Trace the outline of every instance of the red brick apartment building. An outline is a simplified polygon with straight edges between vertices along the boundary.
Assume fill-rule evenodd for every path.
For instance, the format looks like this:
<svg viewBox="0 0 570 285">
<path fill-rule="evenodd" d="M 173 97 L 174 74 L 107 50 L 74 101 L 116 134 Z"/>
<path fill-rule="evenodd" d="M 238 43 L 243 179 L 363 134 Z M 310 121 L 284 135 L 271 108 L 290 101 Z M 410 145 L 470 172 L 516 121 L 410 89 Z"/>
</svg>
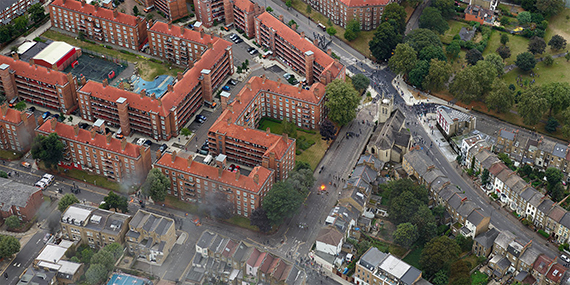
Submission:
<svg viewBox="0 0 570 285">
<path fill-rule="evenodd" d="M 112 10 L 87 4 L 83 1 L 67 0 L 54 0 L 49 6 L 52 27 L 54 27 L 76 34 L 83 32 L 86 38 L 98 41 L 118 45 L 130 49 L 137 50 L 141 48 L 147 37 L 147 24 L 143 17 L 137 17 L 123 13 L 118 12 L 116 9 Z"/>
<path fill-rule="evenodd" d="M 224 23 L 224 1 L 228 0 L 194 0 L 194 9 L 196 13 L 197 20 L 201 22 L 206 27 L 212 27 L 216 23 Z"/>
<path fill-rule="evenodd" d="M 225 169 L 225 161 L 218 161 L 218 165 L 212 166 L 194 161 L 191 155 L 186 158 L 174 152 L 172 154 L 166 153 L 154 163 L 154 168 L 160 169 L 165 175 L 169 177 L 172 183 L 172 189 L 168 190 L 168 195 L 172 195 L 183 201 L 203 203 L 212 202 L 213 199 L 221 199 L 230 203 L 233 207 L 233 213 L 247 217 L 257 208 L 261 207 L 262 200 L 266 193 L 271 189 L 274 179 L 274 171 L 261 166 L 255 166 L 248 176 L 241 175 L 239 170 L 235 173 Z M 221 198 L 214 195 L 223 195 Z"/>
<path fill-rule="evenodd" d="M 361 24 L 361 30 L 374 30 L 380 25 L 382 13 L 385 6 L 396 1 L 390 0 L 309 0 L 308 3 L 314 8 L 328 18 L 335 24 L 339 25 L 344 28 L 353 19 L 358 19 Z"/>
<path fill-rule="evenodd" d="M 30 6 L 41 2 L 37 0 L 4 0 L 0 2 L 0 25 L 8 24 L 15 18 L 25 13 Z"/>
<path fill-rule="evenodd" d="M 79 105 L 83 119 L 93 121 L 97 119 L 102 119 L 112 126 L 121 128 L 123 135 L 128 136 L 132 130 L 151 137 L 157 140 L 166 140 L 178 135 L 180 131 L 202 105 L 204 101 L 213 102 L 214 90 L 219 87 L 227 76 L 233 72 L 233 57 L 230 43 L 223 40 L 218 40 L 194 63 L 189 62 L 189 68 L 184 74 L 179 73 L 177 79 L 174 84 L 169 85 L 166 93 L 158 98 L 147 96 L 144 91 L 138 94 L 107 85 L 107 80 L 101 83 L 90 81 L 85 83 L 78 92 Z"/>
<path fill-rule="evenodd" d="M 0 218 L 5 219 L 13 215 L 17 216 L 26 222 L 30 221 L 35 215 L 37 211 L 41 206 L 44 200 L 42 190 L 38 187 L 19 183 L 8 179 L 0 178 Z"/>
<path fill-rule="evenodd" d="M 225 24 L 229 25 L 233 23 L 237 29 L 240 29 L 244 31 L 248 37 L 253 38 L 255 35 L 255 17 L 261 14 L 265 11 L 264 7 L 252 2 L 248 0 L 224 0 L 225 20 Z"/>
<path fill-rule="evenodd" d="M 228 103 L 224 97 L 221 105 L 225 109 L 209 130 L 208 134 L 210 151 L 215 155 L 224 154 L 230 160 L 252 167 L 260 165 L 267 168 L 275 170 L 275 180 L 281 180 L 286 179 L 290 171 L 294 168 L 295 160 L 295 140 L 289 138 L 285 133 L 283 136 L 256 129 L 258 121 L 263 115 L 263 111 L 268 115 L 277 113 L 277 105 L 269 107 L 265 105 L 269 98 L 277 100 L 277 95 L 281 100 L 289 99 L 301 102 L 292 93 L 298 93 L 299 98 L 304 95 L 311 96 L 306 93 L 301 94 L 297 87 L 287 85 L 257 77 L 252 77 L 240 92 L 232 103 Z M 293 121 L 293 114 L 297 114 L 291 105 L 290 114 Z M 324 90 L 317 90 L 318 96 L 324 96 Z M 313 87 L 314 92 L 318 87 Z"/>
<path fill-rule="evenodd" d="M 145 3 L 146 7 L 154 6 L 158 10 L 164 13 L 168 19 L 172 21 L 188 16 L 188 11 L 185 0 L 146 0 Z"/>
<path fill-rule="evenodd" d="M 345 76 L 345 68 L 339 61 L 334 59 L 305 38 L 304 32 L 298 33 L 282 22 L 282 15 L 280 20 L 265 11 L 264 13 L 257 17 L 255 26 L 256 32 L 256 41 L 273 52 L 273 56 L 276 56 L 287 63 L 296 71 L 305 76 L 309 85 L 316 81 L 326 85 L 335 79 L 339 78 L 344 80 Z"/>
<path fill-rule="evenodd" d="M 30 103 L 61 111 L 66 114 L 68 114 L 77 108 L 77 101 L 76 97 L 77 83 L 76 79 L 71 73 L 67 74 L 28 62 L 20 61 L 17 55 L 13 58 L 0 55 L 0 88 L 4 93 L 8 101 L 17 96 Z"/>
<path fill-rule="evenodd" d="M 36 121 L 33 113 L 24 111 L 19 111 L 15 109 L 8 108 L 8 106 L 5 102 L 0 108 L 0 148 L 6 150 L 21 152 L 26 152 L 30 149 L 33 139 L 35 136 Z"/>
<path fill-rule="evenodd" d="M 186 29 L 182 26 L 174 25 L 156 21 L 148 31 L 150 52 L 155 56 L 161 57 L 170 61 L 178 65 L 186 66 L 190 63 L 194 62 L 201 58 L 205 51 L 212 47 L 215 42 L 220 40 L 225 41 L 219 37 L 216 37 L 211 34 L 206 34 L 203 30 L 197 31 Z"/>
<path fill-rule="evenodd" d="M 120 182 L 131 182 L 139 184 L 143 182 L 152 166 L 150 148 L 140 146 L 127 142 L 126 138 L 119 140 L 112 137 L 112 133 L 103 136 L 104 130 L 98 130 L 94 128 L 90 131 L 80 129 L 77 124 L 73 126 L 58 122 L 54 117 L 41 125 L 36 131 L 38 135 L 48 135 L 54 132 L 60 136 L 65 147 L 64 161 L 61 163 L 65 166 L 89 171 L 104 176 L 110 180 Z"/>
</svg>

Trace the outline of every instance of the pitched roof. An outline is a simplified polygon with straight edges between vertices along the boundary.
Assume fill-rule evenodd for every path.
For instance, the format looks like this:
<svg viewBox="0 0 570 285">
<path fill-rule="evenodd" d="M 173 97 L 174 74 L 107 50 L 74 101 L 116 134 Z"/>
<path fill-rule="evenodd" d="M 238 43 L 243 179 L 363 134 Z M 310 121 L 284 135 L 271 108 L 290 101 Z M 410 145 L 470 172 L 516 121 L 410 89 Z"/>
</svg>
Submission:
<svg viewBox="0 0 570 285">
<path fill-rule="evenodd" d="M 40 188 L 30 185 L 23 184 L 4 178 L 0 178 L 0 203 L 1 207 L 0 210 L 5 212 L 9 211 L 12 206 L 22 207 L 26 207 L 29 199 L 33 194 L 37 192 L 41 192 Z"/>
<path fill-rule="evenodd" d="M 268 273 L 272 263 L 273 263 L 273 261 L 277 259 L 278 261 L 278 258 L 277 258 L 272 255 L 268 253 L 265 257 L 262 264 L 259 269 L 261 272 L 266 274 Z"/>
<path fill-rule="evenodd" d="M 380 263 L 389 255 L 383 252 L 382 252 L 375 247 L 370 247 L 360 259 L 359 261 L 360 265 L 361 265 L 371 271 L 374 271 L 375 268 L 380 265 Z"/>
<path fill-rule="evenodd" d="M 89 15 L 94 17 L 101 18 L 106 20 L 124 24 L 131 26 L 137 26 L 137 17 L 127 14 L 118 12 L 116 17 L 113 15 L 114 11 L 109 9 L 101 8 L 97 8 L 91 4 L 81 3 L 80 1 L 70 0 L 61 0 L 55 0 L 49 5 L 56 6 L 70 10 L 76 11 L 86 15 Z"/>
<path fill-rule="evenodd" d="M 554 260 L 544 254 L 540 254 L 534 263 L 533 268 L 536 271 L 541 274 L 545 274 L 548 270 L 550 266 L 554 261 Z"/>
<path fill-rule="evenodd" d="M 222 255 L 227 258 L 231 257 L 235 252 L 238 247 L 238 243 L 237 243 L 230 239 L 227 244 L 225 248 L 223 250 Z"/>
<path fill-rule="evenodd" d="M 515 137 L 516 136 L 514 132 L 505 130 L 506 129 L 501 129 L 499 135 L 501 138 L 509 140 L 514 141 Z"/>
<path fill-rule="evenodd" d="M 381 128 L 374 133 L 371 138 L 369 144 L 374 145 L 380 149 L 392 149 L 394 145 L 402 145 L 407 147 L 407 143 L 411 136 L 410 132 L 406 129 L 402 127 L 406 119 L 405 115 L 400 109 L 396 109 L 391 115 L 389 119 L 383 124 Z"/>
<path fill-rule="evenodd" d="M 409 164 L 413 169 L 416 172 L 422 177 L 433 165 L 432 161 L 423 150 L 413 149 L 404 155 L 404 158 Z"/>
<path fill-rule="evenodd" d="M 0 54 L 0 69 L 4 70 L 10 66 L 10 69 L 15 71 L 16 75 L 42 82 L 53 85 L 58 85 L 65 86 L 68 82 L 68 78 L 66 74 L 62 72 L 54 70 L 49 69 L 45 67 L 37 65 L 30 65 L 30 63 L 19 60 L 14 59 Z"/>
<path fill-rule="evenodd" d="M 2 109 L 5 109 L 0 112 L 0 122 L 8 122 L 14 124 L 18 124 L 23 121 L 22 120 L 22 114 L 26 114 L 24 115 L 29 118 L 29 117 L 33 116 L 33 113 L 25 111 L 19 111 L 13 108 L 7 108 L 9 107 L 5 103 L 3 104 L 7 106 L 2 106 Z M 4 110 L 6 113 L 3 112 Z"/>
<path fill-rule="evenodd" d="M 132 219 L 130 223 L 134 228 L 146 227 L 147 223 L 150 225 L 145 229 L 149 232 L 153 232 L 161 236 L 167 233 L 170 228 L 174 226 L 174 221 L 173 219 L 162 216 L 139 209 L 135 215 Z"/>
<path fill-rule="evenodd" d="M 323 227 L 319 232 L 317 237 L 317 241 L 324 243 L 328 245 L 332 245 L 336 246 L 340 244 L 343 238 L 343 234 L 334 227 Z"/>
<path fill-rule="evenodd" d="M 250 12 L 254 11 L 254 8 L 255 6 L 253 2 L 248 0 L 234 0 L 234 5 L 242 11 L 246 12 Z"/>
<path fill-rule="evenodd" d="M 207 33 L 203 33 L 190 29 L 186 29 L 181 26 L 177 25 L 170 25 L 166 23 L 158 21 L 155 22 L 148 31 L 153 32 L 164 34 L 183 39 L 203 45 L 207 45 L 209 43 L 213 43 L 219 40 L 226 41 L 218 37 L 215 37 Z"/>
<path fill-rule="evenodd" d="M 550 212 L 548 215 L 551 219 L 557 222 L 561 222 L 560 221 L 564 216 L 567 212 L 565 209 L 558 205 L 556 205 Z"/>
<path fill-rule="evenodd" d="M 208 165 L 194 161 L 189 165 L 188 159 L 182 157 L 183 154 L 176 155 L 174 162 L 173 162 L 171 153 L 166 153 L 154 164 L 160 166 L 167 167 L 198 176 L 208 178 L 234 187 L 238 187 L 252 192 L 257 193 L 262 189 L 265 184 L 273 179 L 274 170 L 268 169 L 262 166 L 255 166 L 248 176 L 240 175 L 238 179 L 236 179 L 237 174 L 225 169 L 222 170 L 221 178 L 219 175 L 218 167 Z M 257 174 L 260 180 L 255 184 L 254 177 Z"/>
<path fill-rule="evenodd" d="M 477 226 L 487 217 L 479 210 L 473 210 L 469 215 L 467 219 L 470 222 L 474 225 Z"/>
<path fill-rule="evenodd" d="M 538 207 L 538 210 L 543 213 L 543 214 L 548 215 L 554 204 L 554 203 L 551 199 L 547 198 L 543 200 L 542 201 Z"/>
<path fill-rule="evenodd" d="M 546 275 L 546 278 L 554 282 L 554 283 L 558 283 L 564 274 L 567 270 L 563 265 L 556 263 L 555 263 L 550 269 Z"/>
<path fill-rule="evenodd" d="M 97 133 L 96 133 L 93 138 L 91 132 L 80 128 L 78 128 L 78 133 L 76 136 L 75 133 L 74 126 L 69 125 L 59 122 L 57 122 L 55 128 L 52 128 L 52 121 L 58 121 L 54 118 L 48 120 L 36 130 L 45 134 L 56 133 L 61 137 L 73 141 L 99 148 L 133 158 L 137 158 L 141 155 L 140 151 L 142 147 L 131 143 L 126 143 L 123 150 L 121 140 L 111 137 L 109 143 L 107 143 L 107 136 Z"/>
<path fill-rule="evenodd" d="M 488 169 L 490 174 L 491 174 L 496 177 L 502 171 L 508 169 L 508 167 L 503 163 L 495 163 Z"/>
<path fill-rule="evenodd" d="M 559 222 L 561 225 L 569 229 L 570 229 L 570 213 L 566 212 L 565 214 Z"/>
<path fill-rule="evenodd" d="M 475 237 L 475 241 L 482 246 L 487 249 L 492 247 L 493 244 L 499 233 L 495 228 L 493 228 L 483 233 L 482 233 Z"/>
</svg>

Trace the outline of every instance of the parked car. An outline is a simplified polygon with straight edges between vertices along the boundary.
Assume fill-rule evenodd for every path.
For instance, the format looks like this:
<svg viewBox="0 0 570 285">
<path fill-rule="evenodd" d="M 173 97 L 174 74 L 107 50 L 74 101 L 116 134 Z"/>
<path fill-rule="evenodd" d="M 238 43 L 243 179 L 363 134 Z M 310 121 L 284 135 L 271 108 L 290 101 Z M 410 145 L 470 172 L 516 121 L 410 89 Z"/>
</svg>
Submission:
<svg viewBox="0 0 570 285">
<path fill-rule="evenodd" d="M 222 89 L 224 91 L 230 91 L 230 87 L 226 85 L 227 86 L 223 86 Z"/>
<path fill-rule="evenodd" d="M 152 141 L 148 139 L 142 144 L 149 147 L 152 145 Z"/>
<path fill-rule="evenodd" d="M 188 28 L 193 29 L 194 27 L 194 25 L 192 24 L 188 24 Z"/>
<path fill-rule="evenodd" d="M 208 155 L 209 152 L 205 150 L 199 150 L 199 153 L 203 155 Z"/>
<path fill-rule="evenodd" d="M 89 128 L 89 124 L 85 123 L 80 123 L 78 124 L 79 128 L 83 129 L 87 129 Z"/>
<path fill-rule="evenodd" d="M 28 108 L 28 111 L 33 112 L 37 109 L 33 106 L 32 106 Z"/>
<path fill-rule="evenodd" d="M 209 108 L 215 109 L 217 105 L 217 103 L 215 102 L 210 102 L 212 103 L 205 101 L 204 100 L 204 105 Z"/>
<path fill-rule="evenodd" d="M 42 119 L 44 119 L 44 120 L 48 118 L 50 115 L 51 117 L 51 112 L 48 111 L 42 114 Z"/>
<path fill-rule="evenodd" d="M 55 178 L 55 176 L 50 174 L 47 174 L 47 173 L 43 175 L 42 178 L 42 179 L 46 179 L 50 182 L 47 183 L 50 184 Z"/>
<path fill-rule="evenodd" d="M 45 182 L 39 181 L 35 183 L 34 186 L 38 187 L 42 190 L 46 190 L 45 189 L 47 186 L 47 184 L 43 183 Z"/>
<path fill-rule="evenodd" d="M 234 168 L 235 170 L 236 165 L 235 164 L 231 164 L 228 168 L 229 171 L 233 172 Z"/>
<path fill-rule="evenodd" d="M 254 55 L 258 53 L 258 50 L 256 49 L 254 49 L 248 53 L 252 54 L 250 55 Z"/>
<path fill-rule="evenodd" d="M 238 37 L 237 34 L 233 33 L 230 35 L 230 39 L 232 39 L 232 40 Z"/>
<path fill-rule="evenodd" d="M 561 259 L 568 263 L 570 263 L 570 258 L 563 254 L 563 255 L 560 256 Z"/>
<path fill-rule="evenodd" d="M 228 82 L 229 85 L 235 86 L 238 82 L 236 80 L 232 79 L 231 78 Z"/>
<path fill-rule="evenodd" d="M 209 151 L 209 149 L 208 145 L 205 144 L 201 146 L 201 150 Z"/>
<path fill-rule="evenodd" d="M 25 161 L 21 163 L 22 167 L 27 168 L 31 168 L 31 164 L 27 162 L 26 163 Z"/>
<path fill-rule="evenodd" d="M 246 50 L 249 52 L 250 52 L 255 49 L 254 47 L 250 47 Z"/>
<path fill-rule="evenodd" d="M 159 149 L 160 152 L 163 153 L 165 152 L 168 147 L 166 144 L 162 144 Z"/>
<path fill-rule="evenodd" d="M 203 115 L 198 115 L 196 116 L 205 121 L 206 119 L 207 121 L 207 117 Z"/>
<path fill-rule="evenodd" d="M 200 124 L 204 123 L 204 120 L 197 116 L 196 117 L 194 121 L 200 123 Z"/>
<path fill-rule="evenodd" d="M 289 73 L 286 73 L 282 76 L 284 76 L 284 78 L 288 80 L 292 75 L 293 77 L 293 75 Z"/>
<path fill-rule="evenodd" d="M 144 138 L 139 138 L 136 143 L 136 144 L 141 146 L 145 143 L 146 139 Z"/>
</svg>

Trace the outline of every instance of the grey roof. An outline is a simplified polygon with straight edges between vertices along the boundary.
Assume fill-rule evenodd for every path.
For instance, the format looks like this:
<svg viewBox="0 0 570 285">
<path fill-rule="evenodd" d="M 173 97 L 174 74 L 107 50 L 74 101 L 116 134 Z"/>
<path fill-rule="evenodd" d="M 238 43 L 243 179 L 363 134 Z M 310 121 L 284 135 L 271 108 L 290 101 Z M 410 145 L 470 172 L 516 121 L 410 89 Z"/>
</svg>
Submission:
<svg viewBox="0 0 570 285">
<path fill-rule="evenodd" d="M 505 268 L 506 270 L 509 266 L 510 268 L 511 262 L 505 257 L 501 259 L 497 264 L 498 267 L 504 270 Z"/>
<path fill-rule="evenodd" d="M 489 169 L 492 165 L 496 163 L 501 162 L 501 160 L 496 156 L 493 155 L 488 157 L 483 161 L 481 163 L 481 167 L 484 169 Z"/>
<path fill-rule="evenodd" d="M 473 28 L 469 30 L 468 29 L 467 27 L 462 27 L 459 33 L 460 39 L 464 41 L 470 41 L 474 37 L 476 29 Z"/>
<path fill-rule="evenodd" d="M 507 181 L 510 176 L 511 175 L 515 173 L 511 170 L 512 169 L 507 168 L 505 169 L 504 169 L 500 172 L 497 175 L 497 179 L 504 183 Z"/>
<path fill-rule="evenodd" d="M 204 231 L 196 244 L 198 247 L 203 248 L 209 247 L 214 237 L 217 237 L 217 234 L 209 232 L 210 231 Z"/>
<path fill-rule="evenodd" d="M 135 231 L 129 230 L 126 235 L 127 237 L 131 237 L 137 239 L 140 237 L 140 233 Z"/>
<path fill-rule="evenodd" d="M 467 220 L 476 226 L 480 224 L 486 217 L 482 212 L 478 210 L 475 210 L 471 212 L 467 218 Z"/>
<path fill-rule="evenodd" d="M 417 285 L 432 285 L 432 283 L 422 278 L 421 278 L 414 284 Z"/>
<path fill-rule="evenodd" d="M 451 197 L 455 196 L 456 193 L 459 193 L 459 191 L 455 185 L 446 185 L 448 186 L 444 187 L 442 191 L 440 191 L 439 196 L 443 201 L 445 201 L 450 202 L 448 201 L 452 198 Z"/>
<path fill-rule="evenodd" d="M 566 212 L 562 219 L 561 219 L 559 223 L 569 229 L 570 229 L 570 213 Z"/>
<path fill-rule="evenodd" d="M 14 4 L 18 3 L 18 0 L 3 0 L 1 1 L 0 2 L 0 12 L 2 12 Z"/>
<path fill-rule="evenodd" d="M 381 128 L 375 133 L 371 136 L 370 144 L 374 145 L 380 149 L 384 150 L 387 149 L 392 149 L 394 145 L 407 146 L 411 136 L 410 132 L 406 129 L 402 129 L 406 118 L 404 114 L 397 108 L 391 115 L 387 122 L 383 124 Z"/>
<path fill-rule="evenodd" d="M 527 202 L 529 202 L 532 198 L 534 196 L 539 193 L 533 188 L 529 187 L 520 194 L 520 195 L 523 200 Z"/>
<path fill-rule="evenodd" d="M 547 153 L 552 153 L 556 144 L 555 142 L 549 139 L 546 138 L 542 140 L 542 142 L 538 145 L 538 149 Z"/>
<path fill-rule="evenodd" d="M 199 284 L 200 284 L 201 281 L 204 280 L 205 274 L 206 269 L 204 268 L 192 267 L 190 271 L 188 273 L 186 277 L 187 280 L 193 281 Z"/>
<path fill-rule="evenodd" d="M 543 195 L 537 191 L 533 197 L 527 202 L 531 205 L 535 207 L 538 207 L 541 203 L 541 201 L 543 197 Z"/>
<path fill-rule="evenodd" d="M 366 165 L 360 165 L 355 167 L 351 175 L 351 178 L 359 178 L 367 182 L 368 183 L 375 181 L 377 176 L 377 172 L 373 169 Z"/>
<path fill-rule="evenodd" d="M 435 169 L 431 169 L 424 174 L 423 177 L 423 178 L 428 185 L 429 185 L 438 178 L 441 177 L 445 177 L 445 176 L 439 169 L 433 168 Z"/>
<path fill-rule="evenodd" d="M 525 251 L 521 257 L 520 256 L 520 261 L 522 261 L 526 264 L 529 265 L 533 265 L 534 263 L 537 259 L 541 252 L 531 245 L 531 246 L 525 250 Z"/>
<path fill-rule="evenodd" d="M 476 154 L 475 155 L 475 159 L 481 163 L 487 159 L 492 156 L 494 156 L 495 155 L 486 149 L 482 149 Z"/>
<path fill-rule="evenodd" d="M 413 150 L 404 155 L 404 158 L 414 170 L 416 172 L 422 177 L 427 172 L 429 167 L 433 165 L 432 161 L 423 150 Z"/>
<path fill-rule="evenodd" d="M 360 265 L 361 265 L 368 269 L 372 271 L 389 255 L 387 254 L 382 252 L 375 247 L 370 247 L 368 251 L 360 258 Z"/>
<path fill-rule="evenodd" d="M 448 200 L 448 205 L 453 209 L 454 209 L 457 211 L 461 205 L 462 201 L 465 197 L 462 194 L 456 193 Z"/>
<path fill-rule="evenodd" d="M 147 232 L 154 232 L 160 236 L 164 235 L 168 232 L 170 228 L 174 226 L 174 220 L 170 218 L 159 215 L 142 210 L 138 210 L 133 218 L 130 223 L 131 227 L 136 229 L 141 228 Z"/>
<path fill-rule="evenodd" d="M 22 207 L 26 207 L 28 200 L 34 193 L 43 191 L 39 188 L 34 186 L 24 184 L 7 179 L 4 178 L 0 178 L 0 200 L 1 206 L 0 210 L 5 212 L 9 211 L 12 206 Z"/>
<path fill-rule="evenodd" d="M 486 249 L 491 248 L 495 240 L 499 234 L 499 232 L 494 228 L 493 228 L 483 233 L 482 233 L 475 237 L 475 241 Z"/>
<path fill-rule="evenodd" d="M 549 211 L 550 211 L 554 204 L 554 203 L 551 199 L 547 198 L 543 200 L 542 200 L 541 204 L 538 206 L 538 210 L 542 212 L 543 214 L 548 215 Z"/>
<path fill-rule="evenodd" d="M 250 254 L 251 254 L 250 247 L 247 246 L 242 242 L 241 241 L 238 247 L 233 256 L 233 259 L 236 261 L 240 262 L 244 262 L 248 259 Z"/>
<path fill-rule="evenodd" d="M 364 206 L 366 202 L 366 195 L 360 192 L 355 189 L 352 192 L 351 196 L 355 202 L 356 201 L 360 206 Z"/>
<path fill-rule="evenodd" d="M 552 153 L 552 155 L 560 158 L 565 158 L 567 150 L 567 146 L 563 145 L 564 144 L 557 143 L 554 147 Z"/>
<path fill-rule="evenodd" d="M 49 270 L 38 269 L 32 268 L 34 267 L 29 267 L 26 271 L 21 277 L 17 284 L 18 285 L 51 285 L 54 278 L 56 276 L 57 272 Z"/>
<path fill-rule="evenodd" d="M 418 269 L 412 266 L 411 266 L 405 274 L 400 278 L 401 282 L 402 282 L 407 285 L 412 285 L 420 277 L 421 277 L 422 272 Z"/>
<path fill-rule="evenodd" d="M 514 277 L 515 280 L 521 282 L 527 277 L 528 273 L 529 272 L 522 270 L 524 271 L 522 271 Z"/>
<path fill-rule="evenodd" d="M 356 178 L 349 178 L 345 184 L 343 188 L 350 188 L 350 186 L 363 189 L 367 189 L 371 188 L 371 185 L 363 179 L 359 177 L 354 177 Z"/>
<path fill-rule="evenodd" d="M 499 233 L 494 242 L 494 246 L 498 246 L 506 250 L 510 242 L 515 238 L 513 234 L 507 231 L 503 231 Z"/>
<path fill-rule="evenodd" d="M 478 206 L 474 203 L 470 201 L 465 201 L 457 210 L 458 212 L 462 217 L 466 218 L 470 215 L 472 211 L 478 208 Z"/>
<path fill-rule="evenodd" d="M 288 285 L 297 285 L 304 284 L 305 276 L 304 272 L 301 270 L 296 266 L 292 266 L 292 267 L 287 278 L 285 282 Z"/>
<path fill-rule="evenodd" d="M 513 141 L 515 137 L 515 133 L 510 131 L 504 130 L 504 129 L 500 131 L 499 136 L 502 138 Z"/>
<path fill-rule="evenodd" d="M 448 178 L 445 176 L 441 176 L 439 177 L 438 177 L 434 180 L 432 182 L 430 186 L 430 188 L 436 192 L 440 192 L 440 191 L 447 182 L 450 182 Z"/>
<path fill-rule="evenodd" d="M 507 248 L 507 251 L 514 256 L 518 258 L 523 250 L 524 249 L 524 245 L 519 242 L 520 241 L 514 240 L 510 242 Z"/>
<path fill-rule="evenodd" d="M 358 165 L 365 164 L 370 164 L 374 166 L 375 170 L 379 171 L 380 170 L 382 169 L 385 163 L 374 156 L 375 155 L 361 155 L 357 164 Z"/>
</svg>

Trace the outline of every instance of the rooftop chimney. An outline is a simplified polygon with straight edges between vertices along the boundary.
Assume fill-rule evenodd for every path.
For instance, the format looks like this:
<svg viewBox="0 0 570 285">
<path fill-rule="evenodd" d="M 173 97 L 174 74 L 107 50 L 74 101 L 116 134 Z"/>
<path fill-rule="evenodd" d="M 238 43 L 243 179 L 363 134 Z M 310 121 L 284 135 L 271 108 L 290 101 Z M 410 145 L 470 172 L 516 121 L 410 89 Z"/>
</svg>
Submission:
<svg viewBox="0 0 570 285">
<path fill-rule="evenodd" d="M 123 136 L 123 139 L 121 141 L 121 150 L 125 150 L 125 149 L 127 145 L 127 141 L 126 137 Z"/>
<path fill-rule="evenodd" d="M 286 144 L 287 142 L 288 144 L 288 134 L 287 133 L 283 133 L 283 135 L 282 136 Z"/>
<path fill-rule="evenodd" d="M 180 31 L 182 36 L 185 32 L 185 30 L 184 26 L 180 26 Z"/>
<path fill-rule="evenodd" d="M 200 38 L 203 39 L 204 35 L 204 30 L 202 29 L 200 29 Z"/>
<path fill-rule="evenodd" d="M 172 28 L 172 21 L 169 21 L 168 24 L 168 29 L 171 30 Z"/>
<path fill-rule="evenodd" d="M 157 149 L 156 154 L 157 161 L 162 157 L 162 153 L 159 149 L 158 151 Z"/>
<path fill-rule="evenodd" d="M 14 59 L 15 60 L 19 60 L 19 54 L 17 52 L 13 52 L 12 55 L 12 56 Z"/>
<path fill-rule="evenodd" d="M 252 84 L 248 81 L 246 84 L 246 88 L 250 90 L 251 91 L 252 90 L 251 85 Z"/>
<path fill-rule="evenodd" d="M 238 93 L 235 98 L 236 98 L 237 103 L 241 103 L 241 97 Z"/>
<path fill-rule="evenodd" d="M 209 42 L 207 46 L 208 46 L 208 49 L 212 49 L 213 47 L 213 46 L 212 42 Z"/>
<path fill-rule="evenodd" d="M 256 173 L 255 175 L 254 173 L 253 180 L 255 184 L 259 184 L 259 175 Z"/>
<path fill-rule="evenodd" d="M 234 173 L 236 173 L 235 178 L 236 181 L 238 181 L 240 177 L 240 170 L 239 169 Z"/>
<path fill-rule="evenodd" d="M 193 155 L 189 155 L 187 159 L 187 167 L 190 168 L 192 164 L 193 160 Z"/>
<path fill-rule="evenodd" d="M 50 124 L 51 122 L 51 130 L 54 131 L 55 131 L 57 124 L 57 119 L 53 118 L 52 117 Z M 2 107 L 3 109 L 5 104 Z M 4 111 L 4 109 L 1 110 Z"/>
<path fill-rule="evenodd" d="M 327 54 L 330 56 L 332 56 L 332 51 L 329 47 L 327 50 Z"/>
<path fill-rule="evenodd" d="M 232 114 L 233 112 L 233 105 L 228 105 L 228 109 Z"/>
<path fill-rule="evenodd" d="M 277 81 L 277 87 L 280 88 L 281 84 L 281 77 L 279 77 Z"/>
<path fill-rule="evenodd" d="M 81 7 L 84 7 L 85 4 L 85 0 L 81 0 Z"/>
<path fill-rule="evenodd" d="M 79 128 L 80 129 L 78 125 L 76 125 L 78 124 L 74 125 L 74 130 L 75 136 L 78 136 L 79 132 Z"/>
<path fill-rule="evenodd" d="M 305 36 L 305 32 L 303 31 L 301 31 L 300 35 L 304 40 Z"/>
<path fill-rule="evenodd" d="M 146 89 L 142 89 L 140 92 L 140 98 L 143 99 L 146 95 Z"/>
<path fill-rule="evenodd" d="M 266 75 L 264 74 L 261 76 L 262 80 L 262 84 L 265 84 L 266 79 Z"/>
<path fill-rule="evenodd" d="M 223 173 L 223 168 L 222 167 L 218 167 L 218 178 L 221 178 Z"/>
<path fill-rule="evenodd" d="M 91 134 L 91 140 L 93 140 L 95 138 L 96 134 L 96 128 L 91 128 L 90 132 Z"/>
<path fill-rule="evenodd" d="M 113 10 L 113 17 L 116 18 L 117 18 L 118 14 L 118 12 L 116 8 L 114 9 Z"/>
<path fill-rule="evenodd" d="M 109 86 L 108 85 L 108 79 L 106 78 L 104 79 L 103 79 L 102 83 L 103 87 Z"/>
<path fill-rule="evenodd" d="M 174 163 L 176 159 L 177 155 L 177 152 L 175 151 L 173 151 L 171 155 L 171 162 Z"/>
<path fill-rule="evenodd" d="M 181 81 L 183 77 L 183 73 L 182 72 L 178 72 L 177 75 L 177 80 L 180 81 Z"/>
<path fill-rule="evenodd" d="M 107 145 L 109 145 L 111 141 L 112 136 L 112 132 L 109 132 L 106 136 L 106 141 Z"/>
<path fill-rule="evenodd" d="M 267 135 L 270 134 L 271 131 L 269 127 L 266 128 L 266 133 Z"/>
<path fill-rule="evenodd" d="M 167 86 L 168 92 L 173 92 L 173 86 L 174 85 L 170 84 Z"/>
<path fill-rule="evenodd" d="M 284 20 L 284 19 L 283 15 L 279 15 L 279 21 L 283 22 Z"/>
</svg>

